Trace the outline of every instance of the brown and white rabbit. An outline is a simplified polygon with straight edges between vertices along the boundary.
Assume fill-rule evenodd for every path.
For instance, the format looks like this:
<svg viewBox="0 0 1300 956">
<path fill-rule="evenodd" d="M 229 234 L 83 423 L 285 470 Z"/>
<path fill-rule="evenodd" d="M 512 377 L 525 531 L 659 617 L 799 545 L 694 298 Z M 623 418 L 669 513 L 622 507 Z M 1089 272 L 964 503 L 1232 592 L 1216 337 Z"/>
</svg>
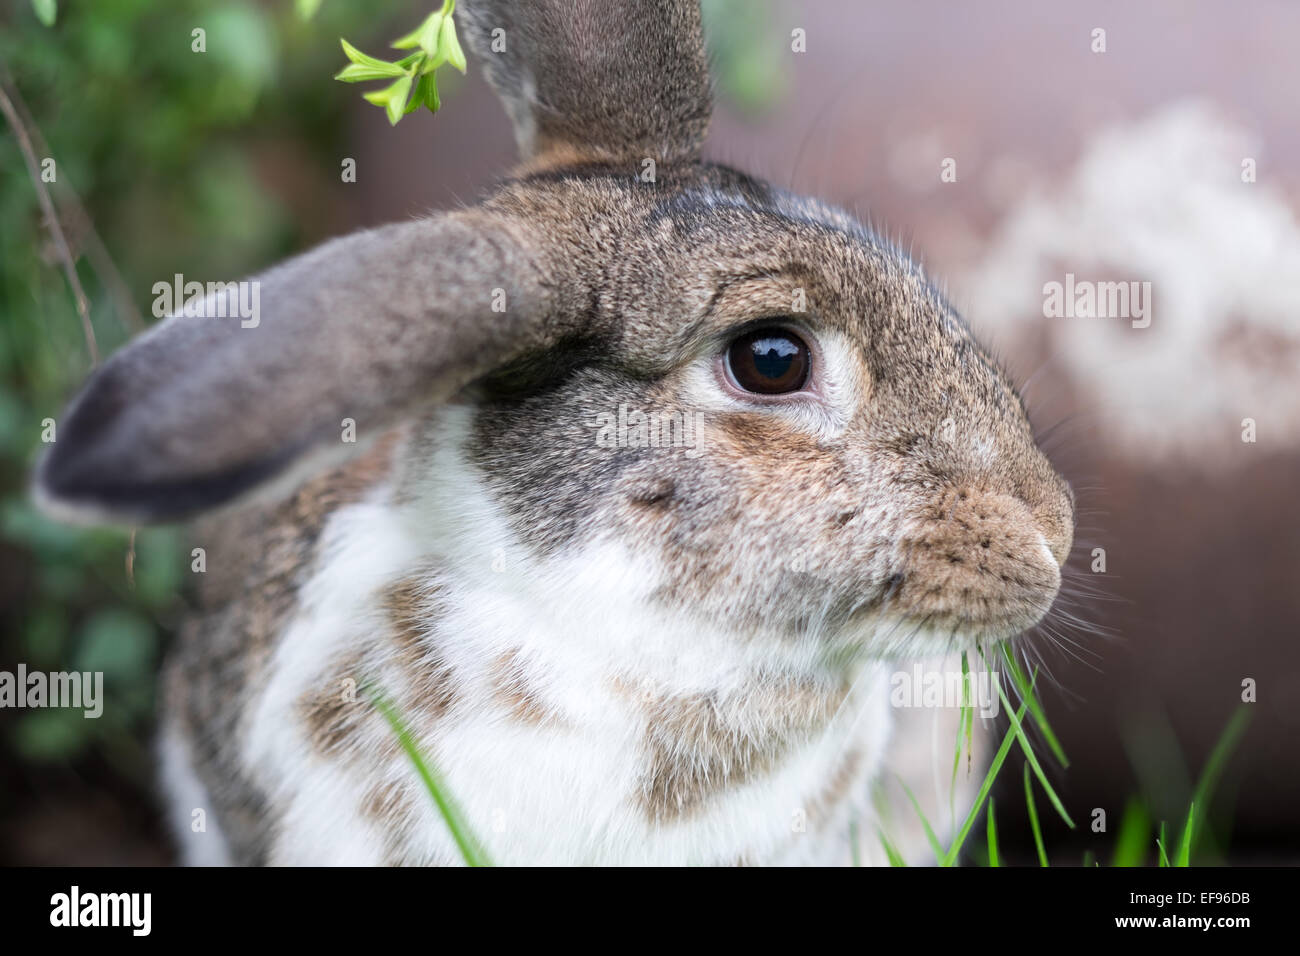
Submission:
<svg viewBox="0 0 1300 956">
<path fill-rule="evenodd" d="M 62 516 L 129 523 L 194 519 L 208 569 L 199 581 L 203 610 L 179 637 L 164 678 L 162 747 L 175 821 L 190 863 L 457 863 L 459 853 L 388 725 L 359 688 L 371 683 L 388 694 L 498 863 L 814 863 L 846 861 L 852 819 L 868 848 L 876 844 L 870 789 L 892 759 L 888 676 L 899 661 L 938 656 L 1013 636 L 1037 623 L 1054 601 L 1073 531 L 1072 493 L 1036 446 L 1018 392 L 916 265 L 845 213 L 699 159 L 711 101 L 695 0 L 613 3 L 602 0 L 461 1 L 463 28 L 512 118 L 524 165 L 477 206 L 336 239 L 259 275 L 260 321 L 174 315 L 111 358 L 73 403 L 35 479 L 39 499 Z M 928 726 L 892 744 L 907 759 L 935 752 Z"/>
</svg>

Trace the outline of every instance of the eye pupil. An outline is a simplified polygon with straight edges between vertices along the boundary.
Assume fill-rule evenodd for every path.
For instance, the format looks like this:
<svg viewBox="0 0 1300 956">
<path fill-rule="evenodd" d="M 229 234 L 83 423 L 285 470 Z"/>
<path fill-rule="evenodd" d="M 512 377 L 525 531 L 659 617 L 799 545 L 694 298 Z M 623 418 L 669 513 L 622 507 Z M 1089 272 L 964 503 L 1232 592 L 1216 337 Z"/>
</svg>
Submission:
<svg viewBox="0 0 1300 956">
<path fill-rule="evenodd" d="M 804 387 L 807 381 L 810 364 L 808 346 L 792 333 L 779 329 L 764 329 L 741 336 L 728 348 L 727 361 L 731 376 L 737 386 L 746 391 L 761 394 L 778 394 L 796 391 Z"/>
<path fill-rule="evenodd" d="M 798 355 L 798 348 L 787 340 L 777 339 L 763 339 L 755 342 L 752 347 L 755 367 L 762 377 L 773 379 L 780 379 L 787 373 Z"/>
</svg>

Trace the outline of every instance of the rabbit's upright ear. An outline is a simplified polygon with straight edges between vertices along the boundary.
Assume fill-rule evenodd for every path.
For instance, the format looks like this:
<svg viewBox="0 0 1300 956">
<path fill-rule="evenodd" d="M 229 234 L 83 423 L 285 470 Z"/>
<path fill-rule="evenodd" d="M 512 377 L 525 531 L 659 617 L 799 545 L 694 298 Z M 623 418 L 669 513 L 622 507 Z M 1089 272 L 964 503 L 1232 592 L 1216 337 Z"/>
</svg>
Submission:
<svg viewBox="0 0 1300 956">
<path fill-rule="evenodd" d="M 626 160 L 647 157 L 663 163 L 694 158 L 704 138 L 712 109 L 698 0 L 634 0 L 625 4 L 608 0 L 462 0 L 456 11 L 465 15 L 467 39 L 509 112 L 523 159 L 550 154 L 570 160 Z"/>
<path fill-rule="evenodd" d="M 477 209 L 335 239 L 250 280 L 210 293 L 197 316 L 192 303 L 119 352 L 94 374 L 56 427 L 56 439 L 37 468 L 35 493 L 40 502 L 60 516 L 86 520 L 136 522 L 179 519 L 221 505 L 291 471 L 295 477 L 309 468 L 295 468 L 309 452 L 341 458 L 360 444 L 420 404 L 443 400 L 497 365 L 550 340 L 553 309 L 536 263 L 540 245 L 520 224 Z"/>
</svg>

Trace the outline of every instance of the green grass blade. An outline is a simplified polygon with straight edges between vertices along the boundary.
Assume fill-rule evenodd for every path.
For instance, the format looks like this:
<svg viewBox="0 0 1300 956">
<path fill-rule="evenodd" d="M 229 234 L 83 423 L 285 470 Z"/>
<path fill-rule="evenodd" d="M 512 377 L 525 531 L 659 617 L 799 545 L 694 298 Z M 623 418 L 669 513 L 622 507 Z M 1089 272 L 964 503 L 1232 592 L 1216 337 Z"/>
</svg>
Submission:
<svg viewBox="0 0 1300 956">
<path fill-rule="evenodd" d="M 878 829 L 878 836 L 885 851 L 891 867 L 907 867 L 906 863 L 896 849 L 890 842 L 885 835 L 883 831 Z"/>
<path fill-rule="evenodd" d="M 1009 728 L 991 763 L 975 799 L 969 812 L 941 865 L 946 867 L 954 865 L 964 842 L 980 812 L 983 805 L 1015 739 L 1014 729 Z M 1028 705 L 1023 703 L 1017 717 L 1024 717 Z"/>
<path fill-rule="evenodd" d="M 1169 859 L 1166 850 L 1165 839 L 1166 841 L 1166 832 L 1165 822 L 1161 821 L 1159 835 L 1157 839 L 1157 845 L 1159 852 L 1159 867 L 1170 867 Z"/>
<path fill-rule="evenodd" d="M 987 841 L 989 866 L 995 868 L 1000 867 L 994 809 L 994 801 L 990 798 L 988 805 L 987 824 Z"/>
<path fill-rule="evenodd" d="M 425 760 L 414 738 L 391 702 L 380 692 L 372 690 L 368 693 L 375 706 L 388 722 L 442 816 L 467 866 L 493 866 L 479 841 L 473 833 L 459 807 L 447 792 L 435 772 Z"/>
<path fill-rule="evenodd" d="M 1003 642 L 1000 646 L 1001 656 L 1023 700 L 1028 701 L 1033 718 L 1057 760 L 1063 768 L 1068 768 L 1069 762 L 1062 747 L 1047 720 L 1044 709 L 1034 694 L 1033 684 L 1016 660 L 1007 643 Z"/>
<path fill-rule="evenodd" d="M 1138 867 L 1143 865 L 1146 859 L 1151 837 L 1151 820 L 1143 804 L 1135 799 L 1131 799 L 1127 805 L 1121 818 L 1113 857 L 1110 866 L 1115 867 Z"/>
<path fill-rule="evenodd" d="M 1048 780 L 1037 759 L 1032 746 L 1024 732 L 1022 722 L 1012 714 L 1012 706 L 1001 686 L 1000 682 L 994 682 L 1003 705 L 1012 717 L 1012 727 L 1031 768 L 1038 779 L 1054 808 L 1069 827 L 1073 829 L 1075 825 Z M 1028 694 L 1023 696 L 1024 703 L 1032 702 L 1033 685 L 1031 681 L 1027 688 Z"/>
<path fill-rule="evenodd" d="M 1032 779 L 1029 766 L 1027 762 L 1024 766 L 1024 785 L 1027 811 L 1036 848 L 1041 868 L 1049 865 L 1042 837 L 1032 786 Z"/>
<path fill-rule="evenodd" d="M 1189 806 L 1187 818 L 1181 840 L 1177 849 L 1174 865 L 1178 867 L 1188 867 L 1190 863 L 1190 857 L 1193 833 L 1196 803 L 1192 802 Z"/>
<path fill-rule="evenodd" d="M 1207 811 L 1228 758 L 1236 748 L 1250 721 L 1253 712 L 1248 708 L 1244 707 L 1237 710 L 1229 720 L 1207 759 L 1193 792 L 1192 804 L 1202 806 L 1202 812 L 1197 819 L 1192 835 L 1189 852 L 1194 852 L 1200 842 L 1201 833 L 1209 818 Z"/>
<path fill-rule="evenodd" d="M 901 785 L 921 822 L 927 839 L 938 863 L 944 859 L 945 853 L 931 825 L 921 809 L 919 803 L 910 789 L 900 776 L 897 780 Z"/>
<path fill-rule="evenodd" d="M 1099 865 L 1092 850 L 1086 850 L 1083 857 L 1082 866 L 1086 868 L 1092 868 Z"/>
<path fill-rule="evenodd" d="M 973 725 L 975 710 L 973 698 L 968 703 L 963 715 L 965 744 L 967 756 L 967 770 L 969 775 L 973 751 L 972 745 Z M 970 672 L 966 652 L 962 652 L 962 659 L 964 695 L 966 692 L 966 686 Z"/>
<path fill-rule="evenodd" d="M 958 733 L 956 740 L 950 787 L 950 818 L 952 813 L 954 799 L 963 745 L 964 732 L 969 716 L 970 703 L 969 698 L 968 676 L 969 675 L 966 651 L 961 654 L 962 674 L 962 694 Z"/>
</svg>

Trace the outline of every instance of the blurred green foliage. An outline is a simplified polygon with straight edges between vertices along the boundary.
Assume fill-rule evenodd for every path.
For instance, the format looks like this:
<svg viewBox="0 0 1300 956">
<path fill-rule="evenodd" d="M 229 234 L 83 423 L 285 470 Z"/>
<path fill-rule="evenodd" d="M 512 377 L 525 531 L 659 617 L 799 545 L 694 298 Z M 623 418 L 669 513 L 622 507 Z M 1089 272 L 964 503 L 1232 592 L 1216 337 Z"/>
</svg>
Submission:
<svg viewBox="0 0 1300 956">
<path fill-rule="evenodd" d="M 308 192 L 337 179 L 347 91 L 329 81 L 338 64 L 338 36 L 348 33 L 374 39 L 411 14 L 409 3 L 326 3 L 309 19 L 295 0 L 113 0 L 45 6 L 13 0 L 0 3 L 0 83 L 25 110 L 39 160 L 55 159 L 56 181 L 48 183 L 90 303 L 92 321 L 102 354 L 108 355 L 130 335 L 131 312 L 151 323 L 152 284 L 176 274 L 229 279 L 250 272 L 310 240 L 279 198 L 286 182 Z M 12 128 L 0 120 L 0 528 L 0 669 L 103 671 L 104 716 L 89 721 L 76 709 L 3 711 L 3 763 L 38 768 L 52 762 L 73 765 L 94 748 L 128 779 L 146 780 L 152 769 L 145 747 L 161 650 L 183 611 L 190 561 L 178 529 L 141 529 L 134 539 L 133 574 L 128 575 L 129 530 L 74 530 L 37 513 L 28 496 L 27 477 L 41 447 L 42 419 L 57 418 L 91 366 L 78 317 Z M 76 210 L 78 199 L 115 263 L 120 282 L 90 254 L 93 240 Z M 203 29 L 205 52 L 195 52 L 195 29 Z"/>
<path fill-rule="evenodd" d="M 790 36 L 782 19 L 777 16 L 770 0 L 702 0 L 701 6 L 712 72 L 728 102 L 746 115 L 755 116 L 778 105 L 789 90 L 787 73 L 790 69 Z"/>
</svg>

